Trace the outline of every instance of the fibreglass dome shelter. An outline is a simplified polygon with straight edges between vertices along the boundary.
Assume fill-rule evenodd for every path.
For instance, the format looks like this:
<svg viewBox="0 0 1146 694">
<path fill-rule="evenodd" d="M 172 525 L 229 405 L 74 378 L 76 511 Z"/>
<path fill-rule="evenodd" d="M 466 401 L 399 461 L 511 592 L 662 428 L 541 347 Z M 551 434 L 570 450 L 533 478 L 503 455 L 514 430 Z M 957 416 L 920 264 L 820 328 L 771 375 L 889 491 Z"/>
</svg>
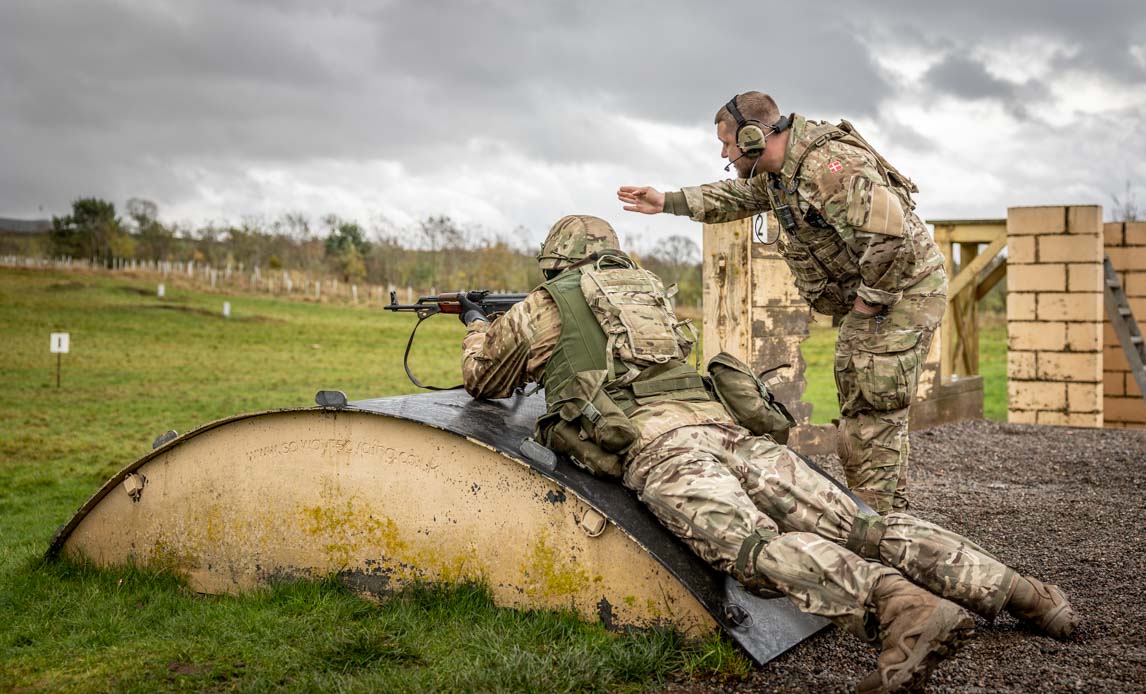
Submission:
<svg viewBox="0 0 1146 694">
<path fill-rule="evenodd" d="M 349 402 L 321 391 L 318 398 L 332 406 L 276 410 L 224 418 L 180 436 L 160 437 L 155 448 L 111 477 L 54 536 L 48 554 L 87 560 L 99 565 L 136 565 L 168 569 L 184 576 L 191 588 L 206 593 L 238 593 L 279 579 L 338 576 L 355 589 L 381 594 L 416 581 L 442 582 L 485 581 L 499 605 L 520 608 L 568 608 L 613 628 L 668 624 L 695 635 L 721 628 L 758 663 L 765 663 L 827 625 L 825 620 L 800 613 L 786 598 L 765 600 L 746 593 L 736 581 L 711 569 L 658 523 L 633 494 L 615 482 L 595 478 L 563 458 L 525 442 L 545 404 L 541 394 L 480 402 L 457 390 Z"/>
</svg>

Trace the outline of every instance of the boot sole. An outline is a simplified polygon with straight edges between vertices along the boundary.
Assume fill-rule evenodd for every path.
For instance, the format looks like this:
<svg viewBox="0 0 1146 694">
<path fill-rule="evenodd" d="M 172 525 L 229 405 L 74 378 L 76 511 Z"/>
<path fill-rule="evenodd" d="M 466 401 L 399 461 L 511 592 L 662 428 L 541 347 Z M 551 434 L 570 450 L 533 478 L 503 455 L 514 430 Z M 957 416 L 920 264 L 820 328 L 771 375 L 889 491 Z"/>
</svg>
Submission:
<svg viewBox="0 0 1146 694">
<path fill-rule="evenodd" d="M 940 606 L 929 622 L 941 621 L 942 626 L 928 639 L 936 644 L 916 662 L 899 671 L 889 681 L 886 693 L 914 691 L 923 685 L 940 662 L 952 656 L 974 635 L 974 619 L 962 609 L 950 602 Z"/>
</svg>

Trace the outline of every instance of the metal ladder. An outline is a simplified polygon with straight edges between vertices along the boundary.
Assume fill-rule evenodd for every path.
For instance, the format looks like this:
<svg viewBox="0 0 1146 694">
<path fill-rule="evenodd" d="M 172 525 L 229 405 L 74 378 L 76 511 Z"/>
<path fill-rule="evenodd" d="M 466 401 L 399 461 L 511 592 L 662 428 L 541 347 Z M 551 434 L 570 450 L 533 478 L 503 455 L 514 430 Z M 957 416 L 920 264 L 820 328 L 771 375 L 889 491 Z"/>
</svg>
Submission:
<svg viewBox="0 0 1146 694">
<path fill-rule="evenodd" d="M 1146 346 L 1141 332 L 1130 308 L 1125 292 L 1108 255 L 1104 255 L 1104 281 L 1105 287 L 1104 296 L 1106 311 L 1129 363 L 1130 369 L 1134 376 L 1140 390 L 1146 399 Z"/>
</svg>

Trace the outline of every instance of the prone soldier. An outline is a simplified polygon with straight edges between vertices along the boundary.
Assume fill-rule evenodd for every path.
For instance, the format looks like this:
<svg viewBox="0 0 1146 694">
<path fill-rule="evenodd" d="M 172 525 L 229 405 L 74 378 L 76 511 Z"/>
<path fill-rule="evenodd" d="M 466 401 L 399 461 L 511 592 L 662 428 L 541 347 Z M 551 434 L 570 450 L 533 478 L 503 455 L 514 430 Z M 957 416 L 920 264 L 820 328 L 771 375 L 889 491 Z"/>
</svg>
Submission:
<svg viewBox="0 0 1146 694">
<path fill-rule="evenodd" d="M 753 592 L 782 592 L 802 610 L 828 618 L 858 637 L 881 642 L 877 668 L 858 684 L 861 692 L 901 691 L 918 685 L 973 632 L 973 620 L 964 608 L 991 619 L 1004 610 L 1052 636 L 1065 637 L 1073 631 L 1078 617 L 1060 589 L 1017 573 L 962 536 L 904 513 L 864 513 L 856 502 L 766 432 L 784 419 L 745 415 L 774 407 L 758 379 L 745 390 L 743 378 L 756 379 L 749 369 L 727 355 L 714 360 L 727 369 L 708 368 L 709 382 L 685 361 L 692 346 L 660 280 L 625 256 L 609 223 L 591 216 L 566 216 L 553 225 L 538 257 L 547 281 L 493 322 L 463 294 L 461 318 L 469 330 L 464 340 L 463 375 L 466 391 L 475 398 L 504 398 L 533 381 L 545 387 L 547 412 L 538 422 L 536 438 L 596 474 L 619 477 L 671 532 L 714 568 L 730 574 Z"/>
<path fill-rule="evenodd" d="M 818 312 L 843 318 L 836 347 L 834 370 L 841 413 L 838 435 L 838 450 L 849 487 L 880 513 L 907 510 L 908 410 L 936 327 L 945 311 L 947 286 L 943 255 L 913 210 L 916 186 L 875 151 L 846 120 L 837 125 L 807 120 L 798 114 L 782 117 L 774 100 L 758 91 L 737 95 L 717 112 L 715 121 L 722 154 L 740 178 L 664 193 L 648 187 L 621 186 L 617 195 L 629 211 L 686 215 L 697 221 L 717 224 L 773 210 L 781 228 L 777 246 L 791 269 L 800 295 Z"/>
</svg>

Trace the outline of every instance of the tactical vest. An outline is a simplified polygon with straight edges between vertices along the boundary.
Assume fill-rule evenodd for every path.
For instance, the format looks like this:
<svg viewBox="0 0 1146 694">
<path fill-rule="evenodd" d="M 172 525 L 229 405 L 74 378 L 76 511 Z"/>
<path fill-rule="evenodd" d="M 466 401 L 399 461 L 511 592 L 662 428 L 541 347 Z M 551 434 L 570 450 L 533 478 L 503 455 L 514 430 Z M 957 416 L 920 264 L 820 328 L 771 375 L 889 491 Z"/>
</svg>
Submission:
<svg viewBox="0 0 1146 694">
<path fill-rule="evenodd" d="M 905 210 L 915 208 L 910 194 L 917 191 L 915 185 L 892 166 L 864 140 L 849 122 L 845 120 L 838 125 L 807 122 L 807 129 L 793 142 L 789 157 L 795 164 L 785 166 L 779 174 L 768 174 L 767 192 L 776 218 L 784 232 L 780 240 L 779 249 L 793 272 L 799 293 L 817 312 L 837 316 L 845 315 L 852 308 L 861 280 L 859 261 L 837 230 L 826 221 L 814 205 L 809 205 L 807 213 L 802 213 L 797 185 L 797 179 L 801 166 L 811 152 L 833 140 L 838 140 L 866 151 L 874 157 L 885 184 L 900 198 Z"/>
<path fill-rule="evenodd" d="M 536 436 L 545 445 L 568 455 L 595 474 L 621 475 L 621 461 L 628 450 L 640 444 L 640 434 L 628 417 L 641 405 L 668 400 L 713 401 L 699 373 L 684 361 L 685 355 L 679 340 L 691 343 L 683 334 L 663 285 L 654 274 L 636 267 L 628 257 L 618 251 L 610 251 L 593 264 L 568 270 L 541 286 L 553 298 L 561 317 L 561 332 L 554 351 L 540 378 L 546 394 L 547 412 L 538 422 Z"/>
</svg>

